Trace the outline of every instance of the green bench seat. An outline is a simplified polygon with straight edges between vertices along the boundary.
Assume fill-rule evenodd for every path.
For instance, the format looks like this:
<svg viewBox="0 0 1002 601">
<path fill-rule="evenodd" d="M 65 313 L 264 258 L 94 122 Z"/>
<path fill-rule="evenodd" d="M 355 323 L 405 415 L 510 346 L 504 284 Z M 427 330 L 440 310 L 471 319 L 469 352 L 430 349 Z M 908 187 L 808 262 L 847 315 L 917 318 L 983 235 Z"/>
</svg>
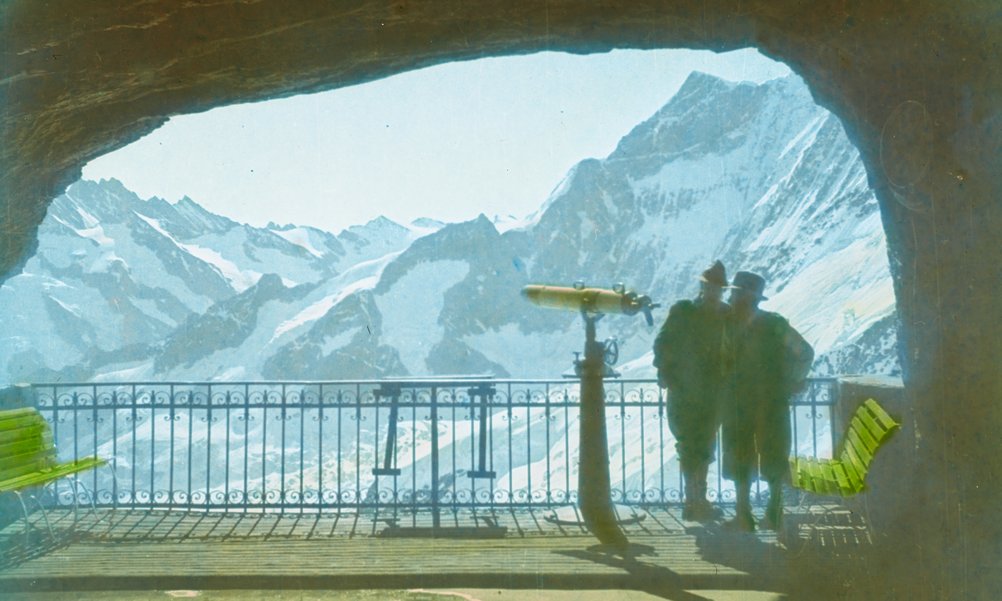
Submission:
<svg viewBox="0 0 1002 601">
<path fill-rule="evenodd" d="M 48 484 L 61 478 L 104 465 L 107 461 L 96 457 L 89 457 L 59 464 L 50 427 L 36 408 L 20 408 L 0 411 L 0 494 L 9 492 L 18 495 L 24 513 L 27 535 L 28 513 L 21 496 L 22 491 Z"/>
<path fill-rule="evenodd" d="M 852 417 L 841 445 L 841 450 L 837 457 L 832 459 L 817 459 L 796 456 L 790 458 L 791 473 L 794 486 L 808 492 L 824 495 L 847 497 L 855 495 L 865 490 L 865 479 L 871 463 L 878 449 L 901 427 L 872 397 L 863 402 Z"/>
</svg>

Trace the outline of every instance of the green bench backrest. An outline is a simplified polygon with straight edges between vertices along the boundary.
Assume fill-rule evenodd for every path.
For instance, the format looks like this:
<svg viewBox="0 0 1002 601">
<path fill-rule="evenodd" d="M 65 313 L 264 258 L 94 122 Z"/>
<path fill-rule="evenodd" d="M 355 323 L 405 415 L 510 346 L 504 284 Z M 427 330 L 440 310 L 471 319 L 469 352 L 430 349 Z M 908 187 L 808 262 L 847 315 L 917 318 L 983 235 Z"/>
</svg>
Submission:
<svg viewBox="0 0 1002 601">
<path fill-rule="evenodd" d="M 900 427 L 880 406 L 874 399 L 868 399 L 857 408 L 850 421 L 837 458 L 831 460 L 794 457 L 790 459 L 794 486 L 811 492 L 844 496 L 854 495 L 865 489 L 865 478 L 876 452 Z"/>
<path fill-rule="evenodd" d="M 839 456 L 841 462 L 854 468 L 861 479 L 867 472 L 876 452 L 900 427 L 873 399 L 867 399 L 854 413 L 842 444 L 842 450 Z"/>
<path fill-rule="evenodd" d="M 56 465 L 56 451 L 49 426 L 36 409 L 30 408 L 17 409 L 0 411 L 0 481 L 45 470 Z"/>
</svg>

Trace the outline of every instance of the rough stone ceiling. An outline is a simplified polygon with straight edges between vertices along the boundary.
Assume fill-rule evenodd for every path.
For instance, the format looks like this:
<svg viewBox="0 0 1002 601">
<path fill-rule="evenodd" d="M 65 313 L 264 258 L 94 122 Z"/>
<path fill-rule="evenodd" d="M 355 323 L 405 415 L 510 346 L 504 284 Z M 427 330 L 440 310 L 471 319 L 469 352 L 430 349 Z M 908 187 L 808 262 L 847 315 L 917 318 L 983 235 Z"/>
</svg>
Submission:
<svg viewBox="0 0 1002 601">
<path fill-rule="evenodd" d="M 586 53 L 621 48 L 688 47 L 720 51 L 751 46 L 790 65 L 810 86 L 817 102 L 840 116 L 851 140 L 856 143 L 881 206 L 901 322 L 902 361 L 918 439 L 911 476 L 881 561 L 888 570 L 943 598 L 988 598 L 1000 588 L 1002 525 L 997 517 L 1002 486 L 1002 369 L 1002 244 L 1002 11 L 997 0 L 829 0 L 623 0 L 474 1 L 146 0 L 121 1 L 0 0 L 0 103 L 0 281 L 16 272 L 33 251 L 36 229 L 50 201 L 77 178 L 85 162 L 140 138 L 172 116 L 225 105 L 335 88 L 445 61 L 550 50 Z"/>
<path fill-rule="evenodd" d="M 843 1 L 813 4 L 809 9 L 794 1 L 596 1 L 433 2 L 383 1 L 323 2 L 260 0 L 91 2 L 11 0 L 0 5 L 4 43 L 0 92 L 6 106 L 2 116 L 2 195 L 5 236 L 0 255 L 0 275 L 18 267 L 34 239 L 34 229 L 48 202 L 79 176 L 80 166 L 155 129 L 172 115 L 202 111 L 220 105 L 266 99 L 345 86 L 444 61 L 548 50 L 600 52 L 616 48 L 694 47 L 720 51 L 751 46 L 791 65 L 811 84 L 820 102 L 845 117 L 852 136 L 858 109 L 840 95 L 868 76 L 874 103 L 885 109 L 880 87 L 893 82 L 907 30 L 926 33 L 909 52 L 922 51 L 930 39 L 979 19 L 977 8 L 991 3 L 966 2 L 964 12 L 933 0 L 897 4 Z M 962 66 L 955 59 L 931 56 L 925 69 L 936 70 L 936 61 L 949 63 L 951 72 Z M 974 53 L 978 40 L 964 40 Z"/>
</svg>

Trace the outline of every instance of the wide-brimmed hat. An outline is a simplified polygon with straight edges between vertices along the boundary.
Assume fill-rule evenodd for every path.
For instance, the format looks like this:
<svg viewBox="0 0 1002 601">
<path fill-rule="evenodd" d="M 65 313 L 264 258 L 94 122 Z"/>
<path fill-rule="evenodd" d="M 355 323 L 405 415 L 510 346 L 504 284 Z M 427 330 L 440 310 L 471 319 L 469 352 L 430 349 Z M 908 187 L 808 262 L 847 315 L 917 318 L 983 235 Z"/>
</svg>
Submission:
<svg viewBox="0 0 1002 601">
<path fill-rule="evenodd" d="M 720 260 L 714 262 L 711 267 L 702 272 L 700 279 L 703 282 L 723 287 L 727 285 L 726 273 L 725 268 Z"/>
<path fill-rule="evenodd" d="M 735 275 L 730 286 L 727 286 L 728 289 L 741 289 L 754 295 L 760 300 L 765 300 L 768 298 L 763 294 L 765 286 L 765 280 L 757 274 L 751 272 L 739 271 Z"/>
</svg>

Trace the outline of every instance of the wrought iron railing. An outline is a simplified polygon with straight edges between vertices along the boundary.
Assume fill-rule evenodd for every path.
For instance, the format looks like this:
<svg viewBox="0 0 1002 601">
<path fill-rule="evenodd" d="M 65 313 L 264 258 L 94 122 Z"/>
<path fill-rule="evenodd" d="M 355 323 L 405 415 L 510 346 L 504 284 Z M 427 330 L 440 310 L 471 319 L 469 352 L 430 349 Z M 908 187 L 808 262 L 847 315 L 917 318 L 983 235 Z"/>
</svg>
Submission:
<svg viewBox="0 0 1002 601">
<path fill-rule="evenodd" d="M 428 508 L 554 506 L 576 501 L 578 433 L 578 383 L 572 380 L 504 380 L 485 378 L 316 382 L 121 383 L 33 384 L 35 404 L 52 426 L 60 457 L 65 460 L 96 454 L 109 460 L 109 466 L 54 486 L 44 501 L 51 506 L 82 501 L 104 507 L 288 511 L 314 511 L 374 508 Z M 609 380 L 605 383 L 611 480 L 615 502 L 636 505 L 680 502 L 681 476 L 666 418 L 664 393 L 653 380 Z M 792 402 L 791 417 L 797 454 L 825 457 L 832 453 L 831 415 L 835 397 L 835 378 L 817 378 Z M 710 496 L 725 503 L 733 499 L 733 491 L 712 465 Z"/>
</svg>

